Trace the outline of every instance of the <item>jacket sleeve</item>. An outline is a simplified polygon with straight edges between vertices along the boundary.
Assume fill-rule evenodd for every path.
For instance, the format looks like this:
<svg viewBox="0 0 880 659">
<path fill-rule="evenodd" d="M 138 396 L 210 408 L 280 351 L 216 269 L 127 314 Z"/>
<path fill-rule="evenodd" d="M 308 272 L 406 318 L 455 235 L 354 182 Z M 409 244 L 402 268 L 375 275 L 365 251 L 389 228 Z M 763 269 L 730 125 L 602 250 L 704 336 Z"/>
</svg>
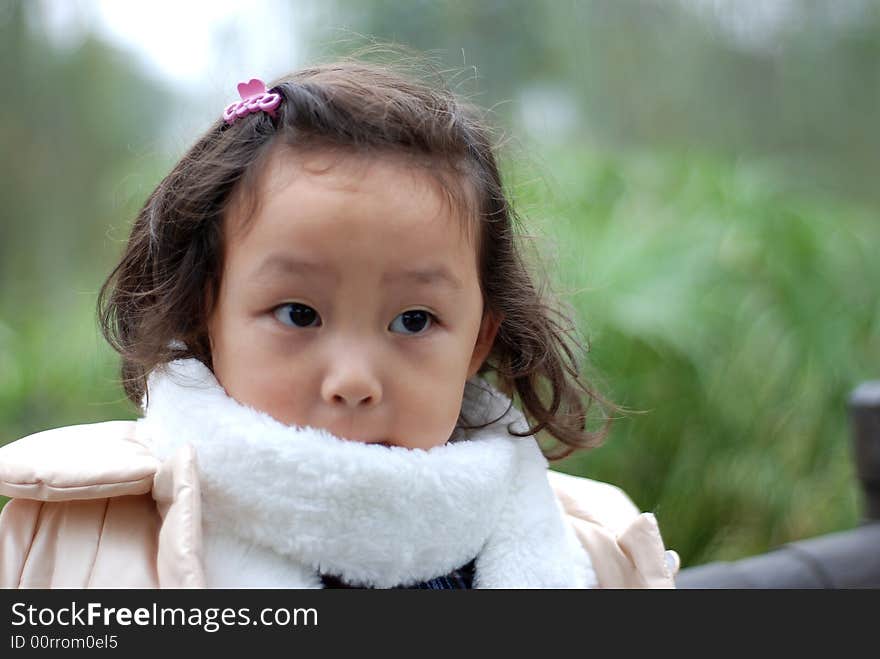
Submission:
<svg viewBox="0 0 880 659">
<path fill-rule="evenodd" d="M 36 530 L 39 517 L 43 502 L 27 499 L 11 499 L 0 512 L 0 588 L 18 588 Z"/>
<path fill-rule="evenodd" d="M 676 552 L 665 549 L 656 519 L 652 513 L 642 513 L 622 490 L 610 484 L 551 471 L 547 471 L 550 483 L 566 514 L 567 519 L 581 543 L 590 555 L 600 588 L 675 588 L 674 577 L 678 570 L 680 561 Z"/>
</svg>

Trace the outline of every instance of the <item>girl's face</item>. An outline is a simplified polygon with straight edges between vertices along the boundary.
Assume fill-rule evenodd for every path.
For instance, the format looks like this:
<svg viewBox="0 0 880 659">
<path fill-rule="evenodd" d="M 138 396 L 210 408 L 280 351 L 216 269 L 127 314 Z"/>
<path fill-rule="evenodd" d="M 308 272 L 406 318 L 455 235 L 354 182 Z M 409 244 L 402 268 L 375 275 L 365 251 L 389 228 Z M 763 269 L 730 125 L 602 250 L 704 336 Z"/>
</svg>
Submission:
<svg viewBox="0 0 880 659">
<path fill-rule="evenodd" d="M 426 449 L 446 443 L 452 433 L 460 410 L 466 379 L 475 374 L 489 352 L 499 323 L 483 310 L 474 241 L 432 175 L 400 157 L 373 157 L 320 152 L 299 156 L 280 148 L 274 152 L 261 183 L 258 212 L 244 226 L 233 203 L 225 220 L 226 246 L 220 290 L 209 321 L 214 373 L 230 396 L 289 425 L 320 427 L 349 440 Z"/>
</svg>

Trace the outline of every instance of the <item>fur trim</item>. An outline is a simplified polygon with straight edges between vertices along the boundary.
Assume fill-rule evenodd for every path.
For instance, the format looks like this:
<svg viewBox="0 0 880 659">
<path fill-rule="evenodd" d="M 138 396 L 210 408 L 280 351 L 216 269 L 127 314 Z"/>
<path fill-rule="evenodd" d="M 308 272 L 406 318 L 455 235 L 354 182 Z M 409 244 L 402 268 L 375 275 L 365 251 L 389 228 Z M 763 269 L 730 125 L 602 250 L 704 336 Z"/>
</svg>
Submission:
<svg viewBox="0 0 880 659">
<path fill-rule="evenodd" d="M 447 444 L 426 450 L 370 445 L 343 440 L 322 429 L 286 425 L 229 397 L 206 367 L 195 359 L 174 362 L 149 377 L 149 404 L 142 422 L 148 425 L 155 455 L 164 460 L 187 442 L 196 448 L 202 490 L 206 573 L 210 585 L 319 587 L 318 573 L 332 573 L 353 584 L 377 587 L 409 585 L 443 575 L 477 557 L 475 580 L 476 587 L 585 587 L 596 583 L 589 559 L 565 521 L 545 475 L 547 464 L 533 437 L 517 438 L 507 432 L 508 423 L 518 432 L 527 428 L 524 417 L 506 398 L 482 379 L 469 380 L 461 411 L 480 421 L 500 420 L 481 430 L 456 433 Z"/>
</svg>

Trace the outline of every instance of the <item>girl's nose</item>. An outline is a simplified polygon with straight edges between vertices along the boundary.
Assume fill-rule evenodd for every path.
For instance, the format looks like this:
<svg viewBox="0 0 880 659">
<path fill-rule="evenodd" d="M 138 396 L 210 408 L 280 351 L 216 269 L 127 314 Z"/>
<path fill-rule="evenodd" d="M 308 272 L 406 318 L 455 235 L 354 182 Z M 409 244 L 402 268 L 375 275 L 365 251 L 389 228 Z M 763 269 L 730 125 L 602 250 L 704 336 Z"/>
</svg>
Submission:
<svg viewBox="0 0 880 659">
<path fill-rule="evenodd" d="M 371 395 L 361 395 L 356 393 L 346 392 L 337 393 L 332 396 L 332 403 L 337 404 L 344 405 L 348 407 L 371 406 L 374 402 L 374 397 Z"/>
<path fill-rule="evenodd" d="M 354 368 L 350 366 L 341 371 L 337 371 L 325 377 L 322 387 L 322 396 L 327 403 L 334 406 L 345 406 L 351 408 L 376 406 L 380 401 L 382 396 L 381 386 L 376 377 L 371 374 L 364 368 Z"/>
</svg>

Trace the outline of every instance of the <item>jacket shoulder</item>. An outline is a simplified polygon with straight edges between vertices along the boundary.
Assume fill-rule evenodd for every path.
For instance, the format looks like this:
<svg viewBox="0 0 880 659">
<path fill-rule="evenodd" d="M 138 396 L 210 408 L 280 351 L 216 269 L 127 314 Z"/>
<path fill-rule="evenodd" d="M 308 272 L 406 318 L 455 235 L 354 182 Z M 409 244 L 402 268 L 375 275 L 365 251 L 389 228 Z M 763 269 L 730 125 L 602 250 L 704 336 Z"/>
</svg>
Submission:
<svg viewBox="0 0 880 659">
<path fill-rule="evenodd" d="M 640 513 L 639 509 L 623 490 L 612 484 L 581 477 L 574 476 L 548 469 L 548 477 L 556 495 L 567 512 L 605 527 L 616 534 L 620 533 L 630 525 Z"/>
<path fill-rule="evenodd" d="M 625 492 L 614 485 L 549 470 L 548 478 L 566 516 L 582 545 L 590 555 L 600 588 L 663 588 L 674 587 L 674 578 L 680 567 L 680 561 L 677 552 L 665 548 L 657 521 L 653 514 L 640 511 Z"/>
<path fill-rule="evenodd" d="M 151 491 L 154 476 L 160 463 L 139 438 L 137 421 L 111 421 L 106 422 L 62 427 L 33 434 L 0 447 L 0 495 L 42 501 L 57 501 L 77 499 L 91 499 L 147 493 Z"/>
<path fill-rule="evenodd" d="M 158 585 L 156 560 L 160 520 L 155 502 L 149 494 L 145 495 L 51 502 L 20 498 L 9 501 L 0 512 L 0 588 L 123 588 L 127 587 L 148 588 Z"/>
</svg>

